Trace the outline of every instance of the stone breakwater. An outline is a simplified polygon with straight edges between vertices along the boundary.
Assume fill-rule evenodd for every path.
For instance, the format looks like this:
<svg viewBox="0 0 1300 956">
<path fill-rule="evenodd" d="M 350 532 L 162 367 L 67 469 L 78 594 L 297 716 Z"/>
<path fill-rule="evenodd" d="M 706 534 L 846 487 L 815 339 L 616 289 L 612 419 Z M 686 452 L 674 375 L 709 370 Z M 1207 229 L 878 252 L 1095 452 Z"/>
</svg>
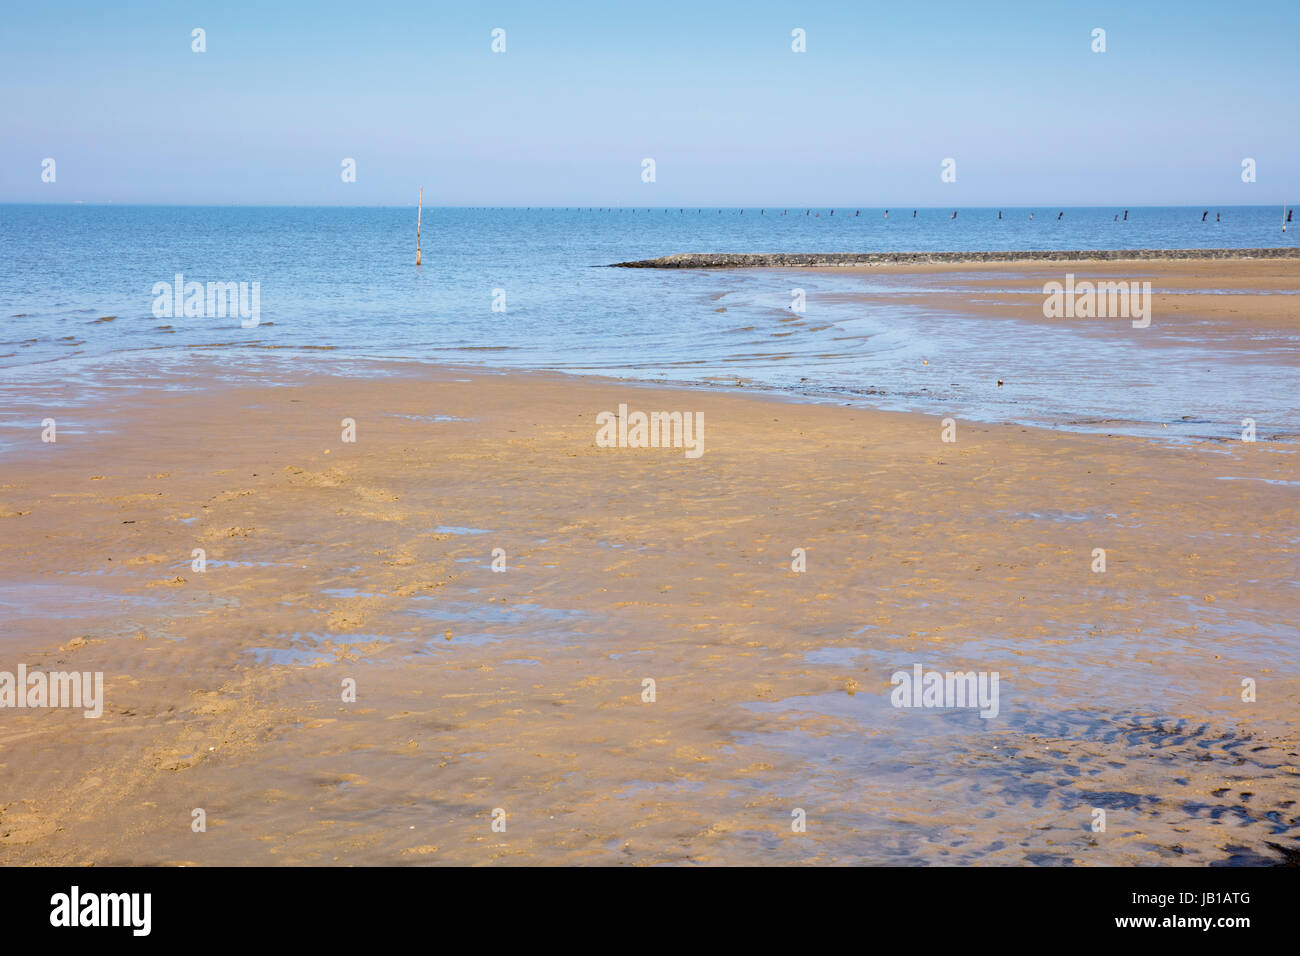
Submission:
<svg viewBox="0 0 1300 956">
<path fill-rule="evenodd" d="M 847 253 L 702 253 L 670 255 L 653 259 L 615 263 L 611 267 L 634 268 L 690 268 L 837 267 L 906 264 L 928 264 L 1039 262 L 1276 259 L 1300 259 L 1300 247 L 1288 248 L 1222 249 L 1166 249 L 1043 251 L 935 252 Z"/>
</svg>

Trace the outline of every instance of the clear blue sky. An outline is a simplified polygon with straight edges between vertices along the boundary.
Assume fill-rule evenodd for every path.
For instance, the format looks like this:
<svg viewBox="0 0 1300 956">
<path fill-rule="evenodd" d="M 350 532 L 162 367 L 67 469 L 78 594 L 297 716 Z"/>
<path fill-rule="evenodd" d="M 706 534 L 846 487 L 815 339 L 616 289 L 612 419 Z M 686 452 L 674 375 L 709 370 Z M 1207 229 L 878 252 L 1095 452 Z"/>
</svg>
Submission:
<svg viewBox="0 0 1300 956">
<path fill-rule="evenodd" d="M 62 3 L 7 3 L 0 17 L 0 201 L 297 204 L 406 204 L 421 184 L 431 205 L 812 205 L 1219 204 L 1300 201 L 1300 1 L 1075 3 L 877 2 L 555 2 L 551 3 L 353 2 Z M 1257 183 L 1241 182 L 1242 158 L 1257 160 Z M 207 30 L 207 53 L 190 52 L 194 27 Z M 505 28 L 507 53 L 492 54 L 490 31 Z M 794 27 L 807 31 L 807 53 L 790 52 Z M 344 157 L 357 160 L 357 183 L 339 179 Z M 1106 29 L 1107 53 L 1091 52 L 1093 27 Z M 657 162 L 657 183 L 641 183 L 641 160 Z M 941 161 L 957 162 L 957 183 L 940 182 Z M 41 161 L 57 162 L 57 182 L 41 182 Z"/>
</svg>

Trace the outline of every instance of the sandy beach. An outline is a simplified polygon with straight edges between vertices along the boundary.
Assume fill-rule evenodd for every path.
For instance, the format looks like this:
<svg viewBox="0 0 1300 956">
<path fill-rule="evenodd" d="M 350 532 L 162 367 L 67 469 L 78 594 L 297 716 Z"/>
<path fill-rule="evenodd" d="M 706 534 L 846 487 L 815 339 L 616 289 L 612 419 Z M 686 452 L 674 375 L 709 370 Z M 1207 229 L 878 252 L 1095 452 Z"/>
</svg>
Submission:
<svg viewBox="0 0 1300 956">
<path fill-rule="evenodd" d="M 1079 281 L 1152 281 L 1154 298 L 1153 309 L 1163 330 L 1180 333 L 1192 332 L 1201 336 L 1216 335 L 1229 344 L 1248 345 L 1243 330 L 1295 332 L 1300 326 L 1300 311 L 1295 296 L 1300 293 L 1300 258 L 1277 258 L 1208 263 L 1194 260 L 1101 262 L 1084 260 L 1073 263 L 1017 263 L 851 267 L 835 271 L 902 278 L 923 278 L 946 306 L 958 297 L 962 313 L 1100 328 L 1122 324 L 1124 319 L 1043 318 L 1043 284 L 1062 281 L 1064 272 L 1071 271 Z M 894 301 L 928 305 L 936 301 L 929 292 L 918 294 L 901 291 L 893 293 Z"/>
<path fill-rule="evenodd" d="M 103 671 L 105 703 L 96 720 L 69 709 L 9 710 L 0 729 L 0 861 L 9 864 L 583 864 L 588 863 L 1211 864 L 1294 860 L 1300 670 L 1294 652 L 1300 493 L 1294 443 L 1238 440 L 1239 410 L 1225 410 L 1222 440 L 1181 443 L 958 421 L 948 443 L 941 417 L 551 374 L 393 364 L 231 385 L 198 356 L 186 371 L 141 379 L 75 408 L 56 384 L 27 398 L 75 424 L 44 444 L 38 426 L 6 455 L 0 497 L 4 669 Z M 1295 329 L 1296 297 L 1210 294 L 1296 288 L 1293 262 L 1150 265 L 1162 317 L 1247 349 L 1256 327 Z M 927 303 L 990 318 L 1041 309 L 1042 266 L 928 269 Z M 921 666 L 1000 673 L 999 715 L 891 707 L 891 675 Z M 703 449 L 597 447 L 598 415 L 620 408 L 703 414 Z M 1106 832 L 1093 832 L 1094 809 L 1106 809 Z M 1257 700 L 1243 701 L 1243 678 L 1256 682 Z"/>
</svg>

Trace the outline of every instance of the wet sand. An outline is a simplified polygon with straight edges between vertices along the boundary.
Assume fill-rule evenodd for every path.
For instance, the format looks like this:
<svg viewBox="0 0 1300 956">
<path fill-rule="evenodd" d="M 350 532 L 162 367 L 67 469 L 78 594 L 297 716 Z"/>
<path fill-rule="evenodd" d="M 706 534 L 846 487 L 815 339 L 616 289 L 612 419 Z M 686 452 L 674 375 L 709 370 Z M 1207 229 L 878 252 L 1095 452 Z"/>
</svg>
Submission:
<svg viewBox="0 0 1300 956">
<path fill-rule="evenodd" d="M 943 443 L 941 417 L 560 375 L 392 365 L 230 382 L 229 367 L 196 357 L 186 371 L 105 386 L 94 399 L 53 381 L 22 396 L 33 426 L 5 448 L 0 486 L 0 669 L 103 671 L 107 701 L 98 720 L 67 709 L 0 711 L 0 864 L 788 864 L 1256 864 L 1296 860 L 1300 671 L 1295 652 L 1300 488 L 1295 442 L 1222 439 L 1177 443 L 957 421 L 955 443 Z M 1160 265 L 1156 283 L 1187 298 L 1187 330 L 1245 349 L 1260 324 L 1294 329 L 1296 296 L 1209 296 L 1204 289 L 1289 289 L 1292 266 L 1272 263 Z M 917 293 L 909 266 L 895 292 L 955 310 L 1042 309 L 1039 266 L 946 268 Z M 999 672 L 1000 713 L 892 708 L 890 675 L 919 663 L 928 669 Z M 704 413 L 704 451 L 596 447 L 597 415 L 628 408 Z M 40 418 L 59 420 L 58 442 L 41 443 Z M 341 442 L 342 419 L 356 420 L 356 442 Z M 791 570 L 793 549 L 806 549 L 806 571 Z M 1257 700 L 1242 701 L 1242 679 L 1256 681 Z M 792 832 L 793 811 L 806 813 L 807 832 Z"/>
<path fill-rule="evenodd" d="M 1124 317 L 1081 318 L 1071 317 L 1044 318 L 1044 283 L 1063 282 L 1067 271 L 1079 281 L 1152 282 L 1152 326 L 1205 336 L 1221 325 L 1239 348 L 1250 347 L 1249 332 L 1300 331 L 1300 258 L 1273 258 L 1225 262 L 1185 261 L 1036 263 L 894 264 L 805 270 L 882 277 L 890 284 L 905 286 L 915 280 L 928 288 L 923 292 L 889 289 L 892 303 L 955 308 L 967 314 L 1092 328 L 1109 331 L 1129 325 Z M 869 302 L 874 297 L 863 294 L 860 301 Z M 1154 336 L 1154 344 L 1171 340 Z"/>
<path fill-rule="evenodd" d="M 1140 440 L 959 423 L 956 444 L 943 444 L 937 418 L 587 379 L 393 367 L 391 377 L 305 376 L 273 386 L 224 387 L 197 363 L 187 391 L 115 391 L 98 407 L 63 411 L 85 430 L 11 452 L 0 489 L 5 667 L 103 670 L 108 704 L 97 721 L 66 710 L 0 712 L 0 859 L 9 864 L 750 863 L 1189 863 L 1278 861 L 1296 842 L 1297 667 L 1294 653 L 1297 499 L 1294 447 L 1232 441 L 1171 448 Z M 914 664 L 1001 672 L 1001 714 L 891 708 L 889 675 Z M 596 413 L 628 407 L 704 412 L 706 453 L 692 461 L 678 449 L 596 448 Z M 1258 703 L 1241 702 L 1242 677 L 1258 680 Z M 1092 807 L 1108 810 L 1107 832 L 1092 833 Z M 340 442 L 342 418 L 357 420 L 357 442 Z M 791 572 L 791 549 L 807 549 L 807 572 Z M 1095 547 L 1107 549 L 1108 571 L 1091 571 Z M 791 832 L 794 809 L 807 812 L 807 833 Z M 192 549 L 206 549 L 207 570 L 191 570 Z M 505 549 L 507 571 L 491 571 L 493 548 Z M 191 831 L 193 809 L 206 811 L 207 832 Z M 506 810 L 506 833 L 491 830 L 493 809 Z M 656 701 L 642 702 L 643 679 L 656 680 Z M 340 700 L 347 678 L 356 680 L 356 703 Z"/>
</svg>

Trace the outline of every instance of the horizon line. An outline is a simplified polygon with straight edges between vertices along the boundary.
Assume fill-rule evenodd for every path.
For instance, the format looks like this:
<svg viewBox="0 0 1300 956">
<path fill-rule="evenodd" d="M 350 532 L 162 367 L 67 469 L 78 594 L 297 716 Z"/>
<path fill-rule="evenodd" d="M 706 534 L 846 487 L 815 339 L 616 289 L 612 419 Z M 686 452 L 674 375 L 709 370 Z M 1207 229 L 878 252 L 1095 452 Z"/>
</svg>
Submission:
<svg viewBox="0 0 1300 956">
<path fill-rule="evenodd" d="M 952 205 L 814 204 L 767 204 L 707 205 L 691 204 L 651 205 L 618 203 L 602 205 L 593 203 L 524 205 L 512 204 L 501 205 L 468 203 L 430 203 L 430 209 L 535 210 L 559 210 L 588 209 L 633 211 L 639 209 L 686 209 L 693 205 L 698 209 L 863 209 L 882 210 L 905 209 L 1061 209 L 1258 208 L 1290 205 L 1286 200 L 1264 203 L 1141 203 L 1075 204 L 1025 203 Z M 201 208 L 406 208 L 417 204 L 403 203 L 298 203 L 198 202 L 194 203 L 99 200 L 75 200 L 45 201 L 0 199 L 0 206 L 111 206 L 134 207 Z"/>
</svg>

